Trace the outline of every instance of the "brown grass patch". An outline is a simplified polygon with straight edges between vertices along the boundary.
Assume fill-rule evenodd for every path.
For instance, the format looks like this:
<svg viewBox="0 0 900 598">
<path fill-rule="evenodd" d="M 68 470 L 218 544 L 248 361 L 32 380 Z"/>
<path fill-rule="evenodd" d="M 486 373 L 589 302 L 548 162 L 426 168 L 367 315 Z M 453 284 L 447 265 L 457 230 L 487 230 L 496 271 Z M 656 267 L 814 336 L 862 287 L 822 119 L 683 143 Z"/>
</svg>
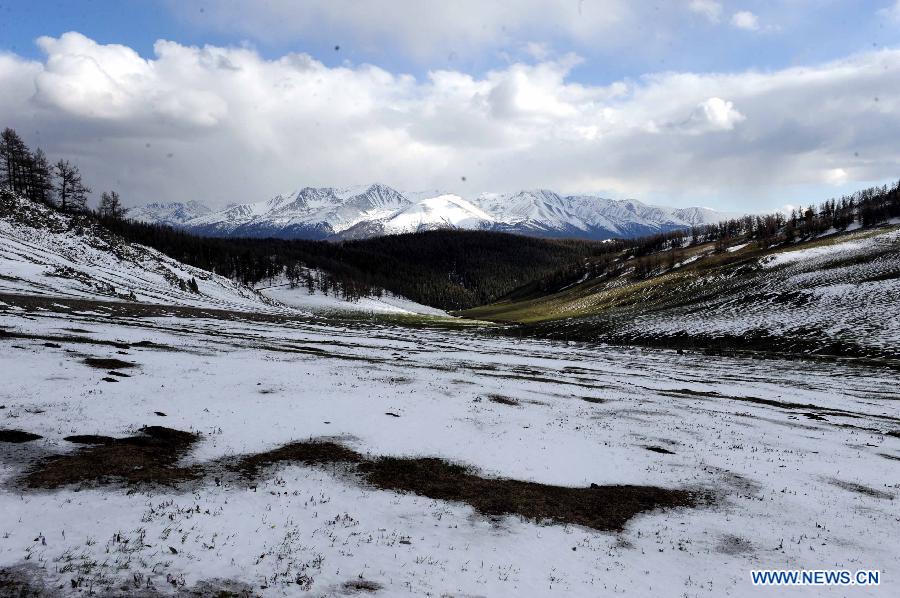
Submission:
<svg viewBox="0 0 900 598">
<path fill-rule="evenodd" d="M 232 467 L 245 476 L 254 477 L 263 469 L 272 465 L 294 463 L 317 465 L 343 463 L 355 467 L 364 481 L 379 489 L 411 493 L 435 499 L 467 503 L 481 513 L 489 516 L 518 515 L 533 520 L 575 524 L 602 530 L 620 530 L 635 514 L 656 509 L 698 505 L 703 497 L 690 491 L 646 486 L 621 485 L 581 487 L 564 487 L 508 479 L 483 477 L 474 469 L 433 457 L 406 458 L 386 457 L 371 458 L 331 441 L 317 440 L 292 443 L 266 452 L 243 457 Z"/>
<path fill-rule="evenodd" d="M 159 483 L 168 484 L 196 478 L 200 473 L 197 467 L 187 468 L 176 467 L 176 463 L 199 438 L 196 434 L 171 429 L 159 426 L 149 426 L 141 429 L 140 434 L 81 449 L 71 454 L 55 455 L 43 460 L 23 477 L 24 486 L 35 488 L 57 488 L 71 484 L 88 483 L 107 484 L 119 481 L 131 484 L 140 483 Z"/>
<path fill-rule="evenodd" d="M 509 406 L 519 406 L 520 402 L 517 400 L 503 395 L 495 394 L 490 394 L 486 396 L 490 401 L 496 403 Z"/>
<path fill-rule="evenodd" d="M 241 473 L 247 476 L 256 476 L 260 470 L 273 465 L 284 463 L 299 463 L 313 465 L 317 465 L 342 462 L 349 463 L 358 463 L 364 460 L 363 456 L 354 451 L 334 442 L 317 440 L 304 442 L 294 442 L 266 452 L 249 455 L 242 458 L 236 463 L 236 469 Z"/>
<path fill-rule="evenodd" d="M 534 520 L 581 525 L 599 530 L 620 530 L 636 514 L 654 509 L 696 505 L 699 497 L 688 491 L 645 486 L 620 485 L 583 487 L 564 487 L 507 479 L 482 477 L 470 468 L 435 458 L 398 458 L 384 457 L 360 464 L 359 469 L 370 484 L 383 489 L 409 492 L 435 499 L 467 503 L 481 513 L 490 516 L 517 515 Z"/>
<path fill-rule="evenodd" d="M 357 593 L 361 592 L 374 593 L 379 591 L 382 587 L 382 585 L 373 581 L 361 579 L 345 582 L 341 587 L 345 593 Z"/>
<path fill-rule="evenodd" d="M 894 496 L 887 492 L 875 489 L 865 485 L 832 478 L 826 480 L 833 485 L 846 490 L 871 497 L 889 500 L 893 500 Z"/>
<path fill-rule="evenodd" d="M 28 442 L 42 438 L 42 436 L 35 434 L 19 430 L 3 429 L 5 430 L 0 430 L 0 442 L 13 443 L 21 443 Z"/>
</svg>

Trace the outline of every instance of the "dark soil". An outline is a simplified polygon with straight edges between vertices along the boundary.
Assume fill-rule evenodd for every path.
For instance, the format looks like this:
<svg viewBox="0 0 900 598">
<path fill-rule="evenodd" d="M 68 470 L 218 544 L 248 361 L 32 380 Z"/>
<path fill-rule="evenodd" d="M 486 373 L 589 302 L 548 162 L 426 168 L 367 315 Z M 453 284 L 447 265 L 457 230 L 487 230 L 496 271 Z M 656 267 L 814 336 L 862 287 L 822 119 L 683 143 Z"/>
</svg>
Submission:
<svg viewBox="0 0 900 598">
<path fill-rule="evenodd" d="M 598 404 L 605 403 L 606 399 L 599 398 L 586 396 L 581 396 L 583 397 L 578 397 L 582 400 L 591 403 Z"/>
<path fill-rule="evenodd" d="M 663 447 L 657 446 L 645 446 L 644 448 L 649 451 L 650 451 L 662 454 L 666 454 L 671 455 L 676 453 L 667 449 Z"/>
<path fill-rule="evenodd" d="M 70 435 L 63 439 L 69 442 L 79 444 L 110 444 L 116 441 L 114 437 L 99 435 Z"/>
<path fill-rule="evenodd" d="M 140 435 L 115 439 L 110 442 L 83 448 L 71 454 L 55 455 L 43 460 L 23 477 L 24 486 L 35 488 L 56 488 L 72 484 L 87 483 L 106 484 L 118 481 L 129 483 L 157 483 L 168 484 L 196 478 L 200 472 L 196 467 L 186 468 L 176 467 L 176 463 L 199 438 L 196 434 L 155 426 L 142 427 Z M 88 437 L 96 440 L 105 437 Z"/>
<path fill-rule="evenodd" d="M 35 434 L 19 430 L 0 430 L 0 442 L 13 443 L 21 443 L 28 442 L 42 438 L 42 436 Z"/>
<path fill-rule="evenodd" d="M 88 357 L 83 360 L 83 363 L 94 368 L 108 370 L 114 370 L 132 368 L 137 367 L 135 363 L 129 362 L 114 358 L 100 358 Z"/>
</svg>

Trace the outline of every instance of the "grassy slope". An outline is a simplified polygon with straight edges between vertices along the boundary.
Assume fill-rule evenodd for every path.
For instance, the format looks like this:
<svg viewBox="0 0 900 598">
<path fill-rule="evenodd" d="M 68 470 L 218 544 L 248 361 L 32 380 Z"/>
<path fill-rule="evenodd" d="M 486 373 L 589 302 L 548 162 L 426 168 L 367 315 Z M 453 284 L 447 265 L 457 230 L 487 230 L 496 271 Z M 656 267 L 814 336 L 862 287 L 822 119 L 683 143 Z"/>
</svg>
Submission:
<svg viewBox="0 0 900 598">
<path fill-rule="evenodd" d="M 571 339 L 640 342 L 673 346 L 734 346 L 851 355 L 884 356 L 895 353 L 875 344 L 882 339 L 862 339 L 863 331 L 844 330 L 835 334 L 834 325 L 865 315 L 865 309 L 877 309 L 879 304 L 892 305 L 886 296 L 895 290 L 900 248 L 894 243 L 843 256 L 837 255 L 826 264 L 813 265 L 799 275 L 792 269 L 760 267 L 760 261 L 775 254 L 867 239 L 900 228 L 892 226 L 839 234 L 764 250 L 751 243 L 733 252 L 715 253 L 712 243 L 683 249 L 677 258 L 683 265 L 645 278 L 634 277 L 631 267 L 633 260 L 620 255 L 624 267 L 619 274 L 587 280 L 550 293 L 539 293 L 534 285 L 520 289 L 501 301 L 458 313 L 468 318 L 523 324 L 534 333 Z M 823 287 L 832 291 L 848 287 L 846 310 L 833 313 L 830 320 L 822 315 L 835 307 L 821 298 Z M 890 280 L 887 287 L 864 286 L 870 280 Z M 877 273 L 864 274 L 863 270 L 880 263 Z M 730 319 L 738 323 L 729 331 Z M 696 261 L 683 263 L 694 256 Z M 882 332 L 875 327 L 874 336 Z"/>
</svg>

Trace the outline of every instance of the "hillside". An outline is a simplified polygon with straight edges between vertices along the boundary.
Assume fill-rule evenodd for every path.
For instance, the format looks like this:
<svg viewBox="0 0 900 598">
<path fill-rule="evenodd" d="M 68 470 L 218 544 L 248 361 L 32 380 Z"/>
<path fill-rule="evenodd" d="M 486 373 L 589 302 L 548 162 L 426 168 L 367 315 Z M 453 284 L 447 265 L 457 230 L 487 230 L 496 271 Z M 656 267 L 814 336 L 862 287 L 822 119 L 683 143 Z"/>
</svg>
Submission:
<svg viewBox="0 0 900 598">
<path fill-rule="evenodd" d="M 311 269 L 326 272 L 329 286 L 347 299 L 367 296 L 385 290 L 418 303 L 444 310 L 465 309 L 493 301 L 523 285 L 560 269 L 579 264 L 588 257 L 605 253 L 617 244 L 582 241 L 551 240 L 484 231 L 442 230 L 393 235 L 338 243 L 306 240 L 203 237 L 182 230 L 125 220 L 103 219 L 102 224 L 130 241 L 153 247 L 175 259 L 250 285 L 284 274 L 289 269 Z"/>
<path fill-rule="evenodd" d="M 276 303 L 244 286 L 202 269 L 181 263 L 153 249 L 129 242 L 104 228 L 88 215 L 64 213 L 2 190 L 0 194 L 0 293 L 124 301 L 170 305 L 181 305 L 236 310 L 271 311 Z"/>
<path fill-rule="evenodd" d="M 900 357 L 900 221 L 895 219 L 882 226 L 832 233 L 763 249 L 745 239 L 735 238 L 727 246 L 703 243 L 658 254 L 658 266 L 652 273 L 639 274 L 640 259 L 622 252 L 604 273 L 558 284 L 556 288 L 542 290 L 537 283 L 521 288 L 500 302 L 461 312 L 466 317 L 525 324 L 530 333 L 560 338 L 681 347 L 778 350 L 796 353 L 894 358 Z"/>
</svg>

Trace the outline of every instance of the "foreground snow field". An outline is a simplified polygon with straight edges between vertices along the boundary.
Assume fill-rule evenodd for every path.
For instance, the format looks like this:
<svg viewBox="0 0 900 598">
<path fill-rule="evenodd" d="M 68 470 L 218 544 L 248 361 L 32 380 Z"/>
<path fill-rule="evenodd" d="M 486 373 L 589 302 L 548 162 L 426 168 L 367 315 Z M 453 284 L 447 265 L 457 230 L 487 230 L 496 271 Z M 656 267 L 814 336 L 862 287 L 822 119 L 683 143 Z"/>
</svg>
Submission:
<svg viewBox="0 0 900 598">
<path fill-rule="evenodd" d="M 133 306 L 60 300 L 38 302 L 5 294 L 0 299 L 0 428 L 38 434 L 40 439 L 19 443 L 1 442 L 0 565 L 2 579 L 51 594 L 145 595 L 226 590 L 247 595 L 514 596 L 757 596 L 774 591 L 751 586 L 750 569 L 881 569 L 880 587 L 794 588 L 792 596 L 896 596 L 900 567 L 898 499 L 900 492 L 900 402 L 895 371 L 834 362 L 739 359 L 504 338 L 480 331 L 234 313 L 217 319 L 182 311 L 151 318 Z M 21 480 L 49 455 L 85 450 L 63 437 L 87 434 L 125 437 L 150 424 L 200 435 L 179 464 L 201 466 L 309 439 L 328 439 L 367 456 L 432 456 L 473 466 L 483 475 L 564 486 L 629 484 L 688 490 L 709 497 L 695 506 L 643 512 L 614 532 L 514 516 L 485 516 L 466 504 L 377 488 L 334 464 L 266 466 L 253 480 L 214 476 L 172 485 L 130 485 L 114 480 L 88 481 L 51 489 L 31 489 Z M 85 364 L 87 358 L 117 359 L 135 365 L 116 374 Z"/>
</svg>

